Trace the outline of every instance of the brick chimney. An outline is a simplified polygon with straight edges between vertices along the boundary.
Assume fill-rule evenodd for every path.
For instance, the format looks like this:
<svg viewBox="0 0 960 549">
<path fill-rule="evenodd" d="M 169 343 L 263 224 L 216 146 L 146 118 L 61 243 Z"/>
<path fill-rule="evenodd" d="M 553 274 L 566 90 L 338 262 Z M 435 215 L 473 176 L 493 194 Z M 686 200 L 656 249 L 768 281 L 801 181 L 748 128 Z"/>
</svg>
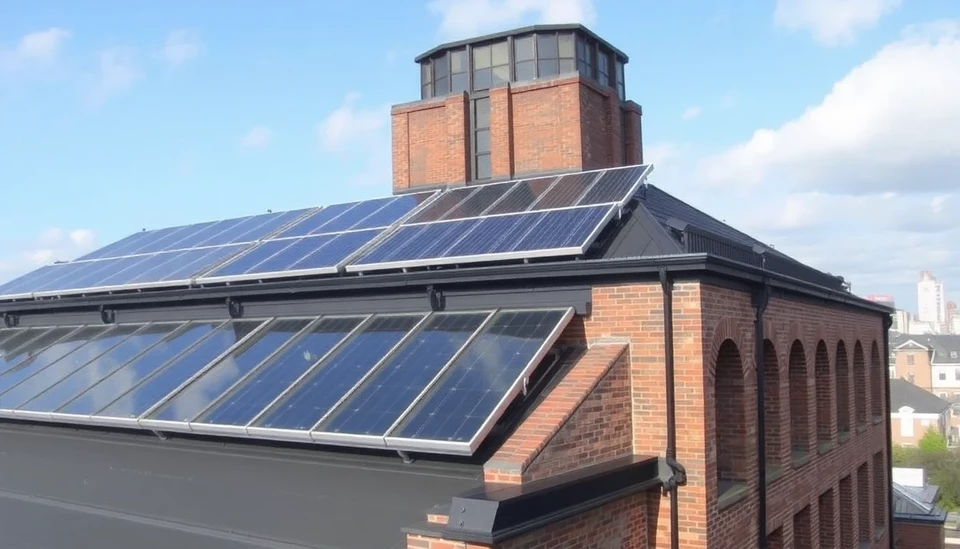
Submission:
<svg viewBox="0 0 960 549">
<path fill-rule="evenodd" d="M 421 73 L 421 100 L 392 107 L 393 191 L 402 192 L 413 187 L 480 183 L 554 172 L 595 169 L 642 163 L 641 107 L 625 96 L 624 69 L 628 57 L 581 25 L 546 25 L 534 26 L 439 46 L 415 58 Z"/>
</svg>

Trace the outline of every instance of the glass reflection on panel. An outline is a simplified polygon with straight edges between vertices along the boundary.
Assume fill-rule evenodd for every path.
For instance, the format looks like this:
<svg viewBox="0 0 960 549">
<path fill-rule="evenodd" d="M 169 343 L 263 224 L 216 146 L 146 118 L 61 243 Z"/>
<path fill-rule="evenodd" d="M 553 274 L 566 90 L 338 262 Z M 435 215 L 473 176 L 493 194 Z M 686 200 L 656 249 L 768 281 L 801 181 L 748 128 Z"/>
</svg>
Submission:
<svg viewBox="0 0 960 549">
<path fill-rule="evenodd" d="M 103 326 L 94 326 L 90 327 L 84 327 L 72 332 L 69 336 L 46 348 L 0 375 L 0 391 L 6 391 L 41 370 L 84 345 L 110 328 Z M 0 396 L 0 408 L 4 407 L 1 394 Z"/>
</svg>

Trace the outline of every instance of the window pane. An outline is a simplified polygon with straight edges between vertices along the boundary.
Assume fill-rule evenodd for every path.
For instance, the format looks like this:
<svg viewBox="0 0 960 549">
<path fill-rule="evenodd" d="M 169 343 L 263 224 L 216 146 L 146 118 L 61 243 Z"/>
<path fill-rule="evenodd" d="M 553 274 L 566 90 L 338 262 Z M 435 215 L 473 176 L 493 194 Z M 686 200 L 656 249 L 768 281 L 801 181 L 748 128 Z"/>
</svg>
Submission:
<svg viewBox="0 0 960 549">
<path fill-rule="evenodd" d="M 516 63 L 516 77 L 517 81 L 522 81 L 533 80 L 536 76 L 535 65 L 535 61 L 524 61 Z"/>
<path fill-rule="evenodd" d="M 514 43 L 515 57 L 516 61 L 529 61 L 534 59 L 533 36 L 526 36 L 521 38 L 515 38 Z"/>
<path fill-rule="evenodd" d="M 430 61 L 428 60 L 421 63 L 421 79 L 422 83 L 427 83 L 431 82 L 432 78 L 432 74 Z"/>
<path fill-rule="evenodd" d="M 558 60 L 554 59 L 552 60 L 540 60 L 538 63 L 539 78 L 546 78 L 558 75 L 559 73 L 559 67 Z"/>
<path fill-rule="evenodd" d="M 476 151 L 478 154 L 490 152 L 490 137 L 489 130 L 483 129 L 485 130 L 478 130 L 476 133 Z"/>
<path fill-rule="evenodd" d="M 576 69 L 576 63 L 574 59 L 560 59 L 560 73 L 562 74 L 574 72 Z"/>
<path fill-rule="evenodd" d="M 448 74 L 448 69 L 447 60 L 445 55 L 443 55 L 434 60 L 433 64 L 434 68 L 434 77 L 437 81 L 441 78 L 445 78 Z"/>
<path fill-rule="evenodd" d="M 474 71 L 474 89 L 477 90 L 487 89 L 491 86 L 492 80 L 492 76 L 490 67 Z"/>
<path fill-rule="evenodd" d="M 455 73 L 464 72 L 467 70 L 466 65 L 466 55 L 465 50 L 459 50 L 450 52 L 451 72 Z"/>
<path fill-rule="evenodd" d="M 432 85 L 428 83 L 429 84 L 422 86 L 422 98 L 426 99 L 432 97 Z"/>
<path fill-rule="evenodd" d="M 505 83 L 509 81 L 509 65 L 501 65 L 493 68 L 492 82 L 491 86 L 496 86 Z"/>
<path fill-rule="evenodd" d="M 490 157 L 488 154 L 478 156 L 476 162 L 476 179 L 489 179 L 491 176 L 491 166 Z"/>
<path fill-rule="evenodd" d="M 490 50 L 490 46 L 481 46 L 473 49 L 473 55 L 474 69 L 476 70 L 486 68 L 491 66 L 490 59 L 491 52 Z"/>
<path fill-rule="evenodd" d="M 575 38 L 573 34 L 566 33 L 559 35 L 559 57 L 566 58 L 575 58 Z"/>
<path fill-rule="evenodd" d="M 474 103 L 474 129 L 489 128 L 490 122 L 490 105 L 489 98 L 479 98 Z"/>
<path fill-rule="evenodd" d="M 467 81 L 468 83 L 467 73 L 458 73 L 451 76 L 451 82 L 452 92 L 456 93 L 464 91 L 467 89 Z"/>
<path fill-rule="evenodd" d="M 558 58 L 558 49 L 557 36 L 554 34 L 537 34 L 537 53 L 538 59 L 554 59 Z"/>
<path fill-rule="evenodd" d="M 446 77 L 438 78 L 435 83 L 435 95 L 440 96 L 445 95 L 449 93 L 448 81 Z"/>
<path fill-rule="evenodd" d="M 503 42 L 496 43 L 491 46 L 492 66 L 505 65 L 509 63 L 509 60 L 507 43 Z"/>
</svg>

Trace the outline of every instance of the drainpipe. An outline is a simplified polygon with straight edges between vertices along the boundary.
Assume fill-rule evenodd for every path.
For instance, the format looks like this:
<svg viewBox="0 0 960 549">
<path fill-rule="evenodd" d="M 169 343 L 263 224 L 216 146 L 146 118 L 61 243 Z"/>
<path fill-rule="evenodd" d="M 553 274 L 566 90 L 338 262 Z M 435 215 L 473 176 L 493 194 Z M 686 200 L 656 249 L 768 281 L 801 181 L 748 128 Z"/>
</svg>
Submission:
<svg viewBox="0 0 960 549">
<path fill-rule="evenodd" d="M 659 274 L 663 295 L 664 341 L 665 355 L 665 378 L 667 434 L 666 463 L 672 471 L 672 475 L 664 484 L 663 489 L 664 493 L 669 493 L 670 499 L 670 525 L 671 549 L 679 549 L 679 528 L 678 487 L 686 484 L 686 474 L 685 469 L 676 459 L 676 432 L 675 409 L 673 325 L 673 282 L 670 278 L 665 268 L 659 268 Z"/>
<path fill-rule="evenodd" d="M 766 478 L 765 394 L 765 382 L 764 345 L 765 341 L 764 324 L 764 314 L 768 304 L 770 295 L 770 286 L 765 278 L 762 287 L 753 297 L 753 304 L 756 309 L 755 320 L 755 366 L 756 372 L 757 422 L 758 498 L 759 502 L 757 514 L 758 526 L 758 549 L 766 549 L 767 501 Z"/>
<path fill-rule="evenodd" d="M 894 525 L 892 474 L 892 439 L 890 415 L 890 391 L 889 362 L 890 354 L 889 329 L 891 328 L 893 319 L 890 315 L 886 315 L 883 320 L 883 359 L 884 369 L 883 374 L 885 390 L 886 410 L 887 417 L 885 418 L 886 430 L 887 461 L 886 465 L 888 485 L 887 490 L 887 529 L 890 549 L 895 548 Z"/>
</svg>

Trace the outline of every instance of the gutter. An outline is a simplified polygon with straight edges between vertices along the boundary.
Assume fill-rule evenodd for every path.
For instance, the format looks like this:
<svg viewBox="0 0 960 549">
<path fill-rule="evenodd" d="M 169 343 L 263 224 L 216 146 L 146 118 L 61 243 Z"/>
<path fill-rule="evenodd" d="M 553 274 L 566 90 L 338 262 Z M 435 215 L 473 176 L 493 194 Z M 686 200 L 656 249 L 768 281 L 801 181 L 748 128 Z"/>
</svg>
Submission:
<svg viewBox="0 0 960 549">
<path fill-rule="evenodd" d="M 770 288 L 764 280 L 762 287 L 753 295 L 755 311 L 755 367 L 756 371 L 757 421 L 758 501 L 757 519 L 758 523 L 758 549 L 767 549 L 767 536 L 766 532 L 767 520 L 766 454 L 765 411 L 765 359 L 764 346 L 765 342 L 764 323 L 764 316 L 770 297 Z"/>
<path fill-rule="evenodd" d="M 889 545 L 891 549 L 895 548 L 893 499 L 892 460 L 892 430 L 890 416 L 891 408 L 889 366 L 890 352 L 889 331 L 894 321 L 890 315 L 883 317 L 883 349 L 884 357 L 883 361 L 884 367 L 883 375 L 886 395 L 886 438 L 887 460 L 886 467 L 887 471 L 887 526 Z"/>
<path fill-rule="evenodd" d="M 665 382 L 666 404 L 667 442 L 665 461 L 670 470 L 670 474 L 664 481 L 662 489 L 664 494 L 669 494 L 670 500 L 670 525 L 671 549 L 679 549 L 679 526 L 678 487 L 686 484 L 686 470 L 676 459 L 675 379 L 675 371 L 673 316 L 673 281 L 668 273 L 667 269 L 663 268 L 658 272 L 663 294 L 663 315 L 665 358 Z"/>
</svg>

